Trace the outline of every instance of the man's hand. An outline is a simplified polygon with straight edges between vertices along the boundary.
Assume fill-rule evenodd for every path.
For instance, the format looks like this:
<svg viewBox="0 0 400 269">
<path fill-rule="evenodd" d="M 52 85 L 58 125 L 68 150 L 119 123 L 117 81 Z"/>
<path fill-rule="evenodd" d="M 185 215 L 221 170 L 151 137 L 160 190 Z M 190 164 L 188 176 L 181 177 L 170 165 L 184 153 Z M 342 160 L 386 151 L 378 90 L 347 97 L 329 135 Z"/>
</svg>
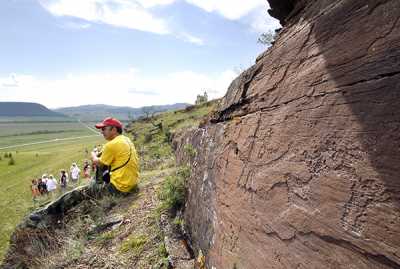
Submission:
<svg viewBox="0 0 400 269">
<path fill-rule="evenodd" d="M 93 150 L 91 153 L 91 157 L 92 161 L 94 164 L 98 164 L 99 160 L 98 156 L 97 158 L 98 152 L 97 150 Z"/>
</svg>

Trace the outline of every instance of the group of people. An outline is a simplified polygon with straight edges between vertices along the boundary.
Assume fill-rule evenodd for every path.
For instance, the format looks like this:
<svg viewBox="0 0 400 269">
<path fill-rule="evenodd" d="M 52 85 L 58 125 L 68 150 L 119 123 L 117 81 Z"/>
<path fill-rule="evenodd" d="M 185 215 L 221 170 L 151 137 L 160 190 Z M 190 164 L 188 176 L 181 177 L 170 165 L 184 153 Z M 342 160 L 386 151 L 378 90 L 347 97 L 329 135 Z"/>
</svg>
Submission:
<svg viewBox="0 0 400 269">
<path fill-rule="evenodd" d="M 91 154 L 92 168 L 88 161 L 84 161 L 83 172 L 84 177 L 90 179 L 91 170 L 95 170 L 95 175 L 94 180 L 91 180 L 87 190 L 91 193 L 95 193 L 97 197 L 104 195 L 120 195 L 125 196 L 137 189 L 139 178 L 139 159 L 134 145 L 130 139 L 122 134 L 123 130 L 123 126 L 121 122 L 114 118 L 107 118 L 94 126 L 100 130 L 103 136 L 107 142 L 100 148 L 95 147 Z M 58 185 L 65 190 L 68 184 L 70 176 L 73 184 L 77 185 L 81 171 L 78 166 L 74 163 L 71 167 L 68 175 L 65 170 L 61 170 L 59 182 L 52 176 L 45 175 L 40 179 L 32 181 L 32 192 L 34 199 L 38 196 L 49 192 L 50 188 L 54 192 Z M 57 207 L 61 210 L 67 210 L 66 205 L 72 205 L 75 203 L 64 203 L 63 206 Z M 56 200 L 55 203 L 61 203 L 61 200 Z M 74 199 L 71 195 L 68 199 Z"/>
<path fill-rule="evenodd" d="M 59 186 L 62 193 L 67 189 L 69 183 L 75 186 L 79 183 L 80 176 L 81 170 L 76 163 L 72 163 L 68 174 L 65 169 L 60 170 L 60 176 L 58 181 L 53 175 L 43 174 L 41 178 L 31 180 L 31 191 L 33 200 L 36 201 L 39 196 L 48 195 L 54 196 L 58 186 Z M 85 160 L 83 167 L 83 177 L 90 180 L 90 173 L 91 167 L 88 160 Z"/>
</svg>

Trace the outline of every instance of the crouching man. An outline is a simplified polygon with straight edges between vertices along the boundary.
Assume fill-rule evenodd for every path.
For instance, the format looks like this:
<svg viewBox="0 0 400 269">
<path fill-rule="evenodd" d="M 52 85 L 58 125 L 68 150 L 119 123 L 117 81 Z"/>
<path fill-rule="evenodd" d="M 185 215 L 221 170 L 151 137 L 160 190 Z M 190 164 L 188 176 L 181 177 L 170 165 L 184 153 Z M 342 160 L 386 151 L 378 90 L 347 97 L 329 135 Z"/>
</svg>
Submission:
<svg viewBox="0 0 400 269">
<path fill-rule="evenodd" d="M 125 196 L 136 189 L 138 182 L 139 174 L 138 157 L 134 146 L 130 139 L 122 134 L 122 126 L 121 122 L 113 118 L 106 118 L 101 123 L 96 124 L 96 128 L 100 129 L 107 142 L 103 147 L 102 152 L 92 152 L 92 161 L 96 164 L 98 172 L 100 171 L 102 176 L 100 180 L 92 181 L 90 185 L 81 186 L 77 187 L 61 196 L 53 202 L 38 210 L 29 215 L 30 227 L 50 227 L 54 221 L 52 216 L 62 216 L 65 212 L 87 199 L 98 198 L 108 194 Z M 109 171 L 108 176 L 104 171 Z"/>
<path fill-rule="evenodd" d="M 105 118 L 102 122 L 95 125 L 96 128 L 101 130 L 103 136 L 107 141 L 100 153 L 95 151 L 91 153 L 93 163 L 102 171 L 100 175 L 105 183 L 103 187 L 107 189 L 109 193 L 118 195 L 121 194 L 127 194 L 134 190 L 138 184 L 139 172 L 138 156 L 135 148 L 131 140 L 122 134 L 122 126 L 121 122 L 114 118 Z"/>
</svg>

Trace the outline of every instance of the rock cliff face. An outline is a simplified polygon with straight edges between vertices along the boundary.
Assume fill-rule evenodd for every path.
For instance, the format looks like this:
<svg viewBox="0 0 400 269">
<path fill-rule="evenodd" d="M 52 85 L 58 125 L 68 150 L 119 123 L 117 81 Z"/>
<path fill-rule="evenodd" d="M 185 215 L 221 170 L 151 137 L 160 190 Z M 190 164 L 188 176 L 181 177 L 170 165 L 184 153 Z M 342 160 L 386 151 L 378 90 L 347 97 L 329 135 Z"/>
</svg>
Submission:
<svg viewBox="0 0 400 269">
<path fill-rule="evenodd" d="M 209 268 L 400 268 L 400 1 L 396 0 L 283 0 L 279 1 L 269 0 L 272 9 L 269 13 L 280 19 L 284 26 L 273 47 L 260 56 L 255 65 L 234 80 L 213 117 L 200 128 L 186 134 L 176 141 L 178 160 L 183 163 L 189 161 L 194 170 L 188 184 L 188 200 L 186 205 L 185 218 L 195 251 L 202 250 L 206 257 Z M 197 150 L 196 157 L 185 152 L 185 144 L 192 144 Z"/>
</svg>

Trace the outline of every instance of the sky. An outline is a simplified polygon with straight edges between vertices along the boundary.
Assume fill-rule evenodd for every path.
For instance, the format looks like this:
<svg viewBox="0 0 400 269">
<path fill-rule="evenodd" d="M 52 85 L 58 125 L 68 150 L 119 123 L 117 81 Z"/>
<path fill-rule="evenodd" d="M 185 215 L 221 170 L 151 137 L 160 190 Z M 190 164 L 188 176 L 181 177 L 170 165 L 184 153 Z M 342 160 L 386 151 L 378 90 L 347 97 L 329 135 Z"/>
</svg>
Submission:
<svg viewBox="0 0 400 269">
<path fill-rule="evenodd" d="M 54 108 L 93 104 L 102 104 L 137 107 L 152 105 L 174 104 L 179 102 L 194 103 L 197 94 L 207 91 L 210 98 L 219 98 L 225 94 L 230 83 L 240 72 L 253 64 L 257 56 L 268 47 L 257 42 L 259 35 L 264 32 L 272 31 L 280 27 L 279 22 L 268 15 L 267 10 L 269 8 L 267 0 L 178 0 L 1 0 L 0 8 L 0 101 L 19 101 L 40 103 L 50 108 Z"/>
</svg>

